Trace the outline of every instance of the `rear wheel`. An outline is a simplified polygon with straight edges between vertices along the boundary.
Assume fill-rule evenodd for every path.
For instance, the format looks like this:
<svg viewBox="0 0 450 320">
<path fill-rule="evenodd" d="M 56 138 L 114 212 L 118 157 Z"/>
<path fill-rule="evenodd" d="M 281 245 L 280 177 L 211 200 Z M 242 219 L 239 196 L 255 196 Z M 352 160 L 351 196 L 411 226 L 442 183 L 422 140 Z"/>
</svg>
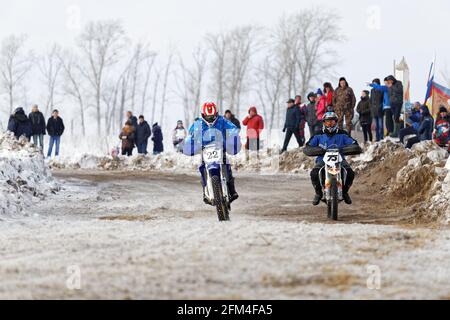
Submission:
<svg viewBox="0 0 450 320">
<path fill-rule="evenodd" d="M 222 188 L 220 178 L 219 176 L 212 176 L 211 179 L 214 195 L 214 203 L 216 207 L 218 217 L 219 221 L 228 221 L 229 219 L 229 210 L 228 205 L 227 205 L 223 196 Z"/>
<path fill-rule="evenodd" d="M 333 219 L 331 220 L 337 221 L 338 219 L 338 202 L 339 204 L 338 195 L 338 191 L 337 182 L 335 178 L 334 177 L 331 181 L 330 191 L 331 197 L 332 198 L 327 201 L 328 211 L 328 218 Z"/>
</svg>

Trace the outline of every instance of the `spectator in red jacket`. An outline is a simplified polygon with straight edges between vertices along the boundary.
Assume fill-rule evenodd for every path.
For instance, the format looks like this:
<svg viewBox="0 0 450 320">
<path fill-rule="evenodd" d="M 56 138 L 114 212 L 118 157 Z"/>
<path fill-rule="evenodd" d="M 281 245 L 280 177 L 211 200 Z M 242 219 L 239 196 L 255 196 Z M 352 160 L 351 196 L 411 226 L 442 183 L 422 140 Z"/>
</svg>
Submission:
<svg viewBox="0 0 450 320">
<path fill-rule="evenodd" d="M 326 98 L 326 106 L 327 110 L 330 110 L 330 107 L 332 110 L 333 104 L 333 98 L 334 90 L 332 84 L 328 82 L 325 82 L 323 91 L 324 95 Z"/>
<path fill-rule="evenodd" d="M 242 124 L 247 127 L 247 141 L 245 147 L 248 160 L 248 152 L 249 150 L 258 152 L 260 148 L 260 134 L 264 128 L 264 124 L 263 119 L 260 115 L 258 115 L 256 107 L 252 106 L 248 111 L 249 115 L 243 120 Z"/>
<path fill-rule="evenodd" d="M 316 134 L 322 132 L 323 122 L 322 120 L 324 115 L 327 111 L 327 98 L 323 93 L 321 89 L 318 89 L 316 93 L 317 99 L 316 97 L 317 104 L 316 108 L 317 112 L 316 111 L 317 119 L 317 128 Z"/>
</svg>

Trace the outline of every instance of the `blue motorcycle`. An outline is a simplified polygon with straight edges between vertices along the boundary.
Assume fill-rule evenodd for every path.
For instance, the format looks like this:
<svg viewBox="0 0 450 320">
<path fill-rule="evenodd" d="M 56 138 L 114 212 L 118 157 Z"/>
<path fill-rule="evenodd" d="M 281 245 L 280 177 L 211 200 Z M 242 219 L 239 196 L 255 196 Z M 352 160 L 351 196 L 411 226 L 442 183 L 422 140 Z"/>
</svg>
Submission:
<svg viewBox="0 0 450 320">
<path fill-rule="evenodd" d="M 202 154 L 202 158 L 205 165 L 205 176 L 206 180 L 205 195 L 210 204 L 216 207 L 216 209 L 219 221 L 229 221 L 229 213 L 231 209 L 227 181 L 227 171 L 225 163 L 225 158 L 222 145 L 214 143 L 212 143 L 203 147 Z"/>
</svg>

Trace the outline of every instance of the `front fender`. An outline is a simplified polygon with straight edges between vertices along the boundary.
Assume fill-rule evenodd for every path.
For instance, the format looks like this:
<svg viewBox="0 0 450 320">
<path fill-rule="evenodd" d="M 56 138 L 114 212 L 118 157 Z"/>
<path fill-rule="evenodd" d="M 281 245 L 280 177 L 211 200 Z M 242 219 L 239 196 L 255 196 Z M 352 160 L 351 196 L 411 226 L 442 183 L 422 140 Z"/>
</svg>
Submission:
<svg viewBox="0 0 450 320">
<path fill-rule="evenodd" d="M 210 175 L 211 176 L 219 176 L 220 174 L 221 168 L 221 164 L 219 163 L 213 163 L 205 165 L 206 167 L 206 171 L 207 169 Z"/>
</svg>

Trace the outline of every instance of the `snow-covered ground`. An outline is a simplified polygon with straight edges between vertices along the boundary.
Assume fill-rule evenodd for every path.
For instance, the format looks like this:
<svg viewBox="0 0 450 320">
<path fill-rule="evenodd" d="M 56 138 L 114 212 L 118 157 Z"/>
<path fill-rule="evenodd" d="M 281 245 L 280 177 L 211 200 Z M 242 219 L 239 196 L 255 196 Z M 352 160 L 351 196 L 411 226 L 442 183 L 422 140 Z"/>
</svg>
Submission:
<svg viewBox="0 0 450 320">
<path fill-rule="evenodd" d="M 240 198 L 233 206 L 231 223 L 218 223 L 214 208 L 204 205 L 196 169 L 197 161 L 174 153 L 146 158 L 138 157 L 117 159 L 87 155 L 68 161 L 50 162 L 56 179 L 52 176 L 39 152 L 24 142 L 16 142 L 6 135 L 0 138 L 3 178 L 16 184 L 3 183 L 1 195 L 16 200 L 3 202 L 0 229 L 0 298 L 181 298 L 275 299 L 322 298 L 450 298 L 450 230 L 448 226 L 448 189 L 450 167 L 445 153 L 432 144 L 422 143 L 410 152 L 391 142 L 370 145 L 364 154 L 349 160 L 359 173 L 352 190 L 353 206 L 340 205 L 340 222 L 334 223 L 326 219 L 325 206 L 313 207 L 311 201 L 313 194 L 307 170 L 313 163 L 297 149 L 278 157 L 269 151 L 261 153 L 261 161 L 244 162 L 244 154 L 232 159 Z"/>
<path fill-rule="evenodd" d="M 362 196 L 354 195 L 355 206 L 341 206 L 341 221 L 333 224 L 327 220 L 324 206 L 315 208 L 310 205 L 312 192 L 307 175 L 269 175 L 237 174 L 237 183 L 241 196 L 233 207 L 231 223 L 218 223 L 213 208 L 202 204 L 198 179 L 195 175 L 160 173 L 122 173 L 77 171 L 58 173 L 58 179 L 64 189 L 34 208 L 32 217 L 10 220 L 1 224 L 0 298 L 112 298 L 116 299 L 165 298 L 291 299 L 304 298 L 448 298 L 450 294 L 450 229 L 406 228 L 399 222 L 390 223 L 386 212 L 367 207 Z"/>
<path fill-rule="evenodd" d="M 43 200 L 48 195 L 56 191 L 58 187 L 45 163 L 42 154 L 30 144 L 24 140 L 19 141 L 9 134 L 0 134 L 0 219 L 2 219 L 23 213 L 23 208 L 32 206 L 37 202 Z"/>
</svg>

